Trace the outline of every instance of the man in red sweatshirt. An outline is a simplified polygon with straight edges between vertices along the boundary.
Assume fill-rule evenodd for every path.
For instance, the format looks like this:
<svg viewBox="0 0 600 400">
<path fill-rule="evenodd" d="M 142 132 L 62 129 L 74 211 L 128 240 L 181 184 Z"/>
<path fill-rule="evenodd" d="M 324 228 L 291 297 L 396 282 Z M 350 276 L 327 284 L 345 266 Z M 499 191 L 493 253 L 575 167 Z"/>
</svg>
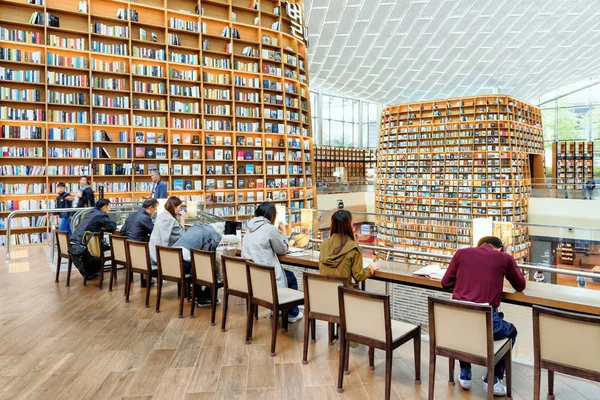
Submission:
<svg viewBox="0 0 600 400">
<path fill-rule="evenodd" d="M 441 283 L 444 288 L 453 290 L 452 299 L 492 305 L 493 309 L 493 328 L 494 340 L 509 338 L 514 343 L 517 335 L 517 331 L 513 324 L 503 320 L 503 314 L 497 311 L 502 298 L 504 280 L 505 276 L 516 291 L 524 291 L 526 282 L 513 257 L 505 252 L 505 246 L 499 238 L 492 236 L 486 236 L 479 240 L 477 247 L 458 250 L 453 257 Z M 503 397 L 506 393 L 506 387 L 502 381 L 505 370 L 504 360 L 500 360 L 495 367 L 494 394 Z M 460 361 L 460 372 L 459 382 L 464 389 L 469 389 L 471 385 L 471 364 Z M 487 374 L 484 378 L 484 389 L 487 390 Z"/>
</svg>

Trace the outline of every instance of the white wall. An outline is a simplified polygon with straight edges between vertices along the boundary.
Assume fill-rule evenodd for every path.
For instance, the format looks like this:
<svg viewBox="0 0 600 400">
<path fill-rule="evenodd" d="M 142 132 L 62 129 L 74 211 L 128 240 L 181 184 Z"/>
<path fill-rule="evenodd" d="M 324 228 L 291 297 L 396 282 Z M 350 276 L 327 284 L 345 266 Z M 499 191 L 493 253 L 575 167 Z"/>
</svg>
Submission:
<svg viewBox="0 0 600 400">
<path fill-rule="evenodd" d="M 572 199 L 548 198 L 529 198 L 528 223 L 542 224 L 563 225 L 596 228 L 600 228 L 600 201 Z M 559 237 L 577 239 L 600 240 L 600 231 L 591 231 L 583 229 L 574 229 L 571 233 L 568 229 L 560 228 L 536 227 L 530 227 L 529 231 L 530 235 L 538 236 Z"/>
</svg>

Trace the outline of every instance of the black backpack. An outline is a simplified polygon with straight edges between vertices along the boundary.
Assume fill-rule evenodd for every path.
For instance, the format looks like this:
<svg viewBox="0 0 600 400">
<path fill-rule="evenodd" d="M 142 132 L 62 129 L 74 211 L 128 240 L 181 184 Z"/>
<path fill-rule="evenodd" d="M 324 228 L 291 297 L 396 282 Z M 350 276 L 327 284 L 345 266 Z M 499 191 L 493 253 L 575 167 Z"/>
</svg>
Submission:
<svg viewBox="0 0 600 400">
<path fill-rule="evenodd" d="M 82 240 L 82 242 L 78 244 L 72 244 L 69 251 L 72 262 L 79 271 L 83 277 L 89 277 L 99 273 L 102 266 L 100 259 L 93 257 L 88 250 L 88 244 L 94 235 L 98 235 L 98 233 L 92 233 L 88 235 L 87 240 Z"/>
</svg>

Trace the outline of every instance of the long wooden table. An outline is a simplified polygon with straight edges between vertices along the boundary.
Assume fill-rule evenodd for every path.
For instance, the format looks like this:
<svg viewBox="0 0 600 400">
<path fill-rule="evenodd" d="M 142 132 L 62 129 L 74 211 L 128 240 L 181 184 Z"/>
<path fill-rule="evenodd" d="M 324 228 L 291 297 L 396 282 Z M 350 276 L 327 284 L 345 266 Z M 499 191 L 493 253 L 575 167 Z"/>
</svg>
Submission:
<svg viewBox="0 0 600 400">
<path fill-rule="evenodd" d="M 508 303 L 532 307 L 534 305 L 545 306 L 569 311 L 600 315 L 600 292 L 593 290 L 528 281 L 526 289 L 522 292 L 516 292 L 506 281 L 503 293 L 503 301 Z M 411 274 L 422 266 L 382 260 L 376 260 L 376 265 L 380 268 L 371 279 L 441 291 L 448 291 L 443 289 L 440 281 Z M 308 251 L 308 255 L 293 257 L 288 255 L 279 257 L 282 264 L 311 269 L 319 269 L 319 251 Z"/>
</svg>

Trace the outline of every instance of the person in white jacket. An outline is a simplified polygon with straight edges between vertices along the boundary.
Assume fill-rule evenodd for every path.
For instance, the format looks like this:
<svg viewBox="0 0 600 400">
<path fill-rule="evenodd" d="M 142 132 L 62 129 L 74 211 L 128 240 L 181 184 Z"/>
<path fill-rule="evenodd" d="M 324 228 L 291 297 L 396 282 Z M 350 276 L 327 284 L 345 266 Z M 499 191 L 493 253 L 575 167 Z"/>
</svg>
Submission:
<svg viewBox="0 0 600 400">
<path fill-rule="evenodd" d="M 154 228 L 150 237 L 149 246 L 149 250 L 152 263 L 156 265 L 156 246 L 167 246 L 171 247 L 185 232 L 184 227 L 186 216 L 187 216 L 185 212 L 181 213 L 182 200 L 174 196 L 170 196 L 165 205 L 165 211 L 158 215 L 154 224 Z M 179 221 L 176 219 L 179 215 Z"/>
<path fill-rule="evenodd" d="M 258 206 L 254 213 L 254 217 L 249 221 L 247 231 L 243 239 L 241 256 L 254 262 L 261 265 L 273 267 L 275 272 L 277 287 L 298 290 L 298 282 L 293 272 L 283 269 L 278 259 L 278 255 L 284 255 L 289 251 L 288 239 L 274 224 L 276 218 L 277 212 L 274 204 L 270 202 L 264 202 Z M 288 322 L 295 322 L 303 317 L 297 306 L 289 310 L 288 317 Z"/>
</svg>

